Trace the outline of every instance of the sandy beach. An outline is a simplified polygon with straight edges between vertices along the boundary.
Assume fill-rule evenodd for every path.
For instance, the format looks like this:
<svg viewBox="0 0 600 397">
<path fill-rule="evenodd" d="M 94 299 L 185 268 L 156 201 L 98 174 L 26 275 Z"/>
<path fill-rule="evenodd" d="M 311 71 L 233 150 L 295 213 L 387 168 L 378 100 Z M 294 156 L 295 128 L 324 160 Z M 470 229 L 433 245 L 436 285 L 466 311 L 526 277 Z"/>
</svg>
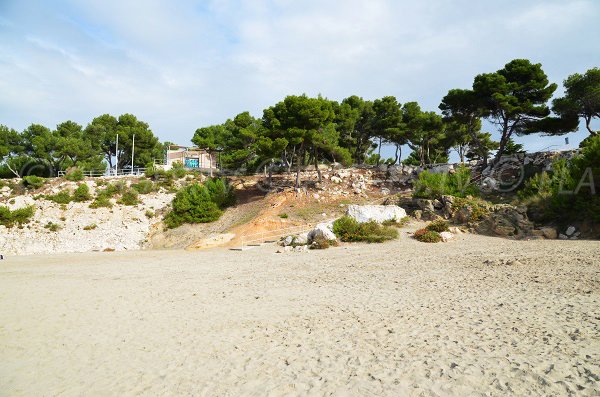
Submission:
<svg viewBox="0 0 600 397">
<path fill-rule="evenodd" d="M 0 263 L 0 396 L 194 395 L 198 396 L 365 395 L 413 396 L 600 395 L 600 244 L 596 241 L 517 241 L 463 234 L 454 242 L 428 245 L 416 242 L 403 233 L 400 240 L 379 245 L 356 244 L 305 253 L 276 253 L 277 246 L 265 246 L 241 253 L 219 249 L 195 252 L 171 251 L 113 252 L 10 257 Z"/>
</svg>

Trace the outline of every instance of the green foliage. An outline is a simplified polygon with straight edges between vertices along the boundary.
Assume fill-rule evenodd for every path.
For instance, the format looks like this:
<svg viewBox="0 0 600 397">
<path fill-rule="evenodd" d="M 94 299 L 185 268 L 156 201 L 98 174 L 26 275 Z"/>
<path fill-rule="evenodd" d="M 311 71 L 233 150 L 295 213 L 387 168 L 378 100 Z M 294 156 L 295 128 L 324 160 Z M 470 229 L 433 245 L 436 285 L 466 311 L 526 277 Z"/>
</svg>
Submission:
<svg viewBox="0 0 600 397">
<path fill-rule="evenodd" d="M 477 186 L 471 182 L 471 175 L 470 170 L 466 167 L 461 166 L 456 169 L 454 173 L 432 173 L 428 171 L 424 171 L 420 173 L 416 182 L 415 180 L 413 197 L 434 199 L 444 195 L 449 195 L 459 197 L 465 197 L 468 195 L 475 196 L 479 194 Z"/>
<path fill-rule="evenodd" d="M 427 225 L 426 228 L 429 231 L 439 232 L 438 233 L 444 232 L 449 230 L 449 226 L 447 221 L 439 219 L 441 220 L 436 220 Z"/>
<path fill-rule="evenodd" d="M 79 168 L 75 168 L 70 170 L 65 174 L 64 178 L 70 181 L 72 181 L 76 182 L 81 181 L 84 179 L 84 175 L 83 171 Z"/>
<path fill-rule="evenodd" d="M 155 217 L 155 213 L 149 210 L 148 209 L 145 213 L 145 216 L 150 219 Z"/>
<path fill-rule="evenodd" d="M 146 179 L 142 179 L 137 183 L 131 185 L 131 188 L 136 190 L 139 194 L 148 194 L 154 191 L 155 190 L 154 185 L 155 184 L 151 181 Z"/>
<path fill-rule="evenodd" d="M 287 213 L 283 213 L 278 215 L 280 216 L 279 217 L 282 219 L 287 219 L 289 217 Z"/>
<path fill-rule="evenodd" d="M 584 75 L 577 73 L 571 75 L 564 81 L 565 93 L 564 97 L 553 100 L 553 111 L 569 124 L 569 120 L 571 125 L 565 128 L 561 132 L 575 131 L 578 127 L 578 118 L 583 118 L 587 131 L 593 136 L 599 133 L 591 128 L 592 119 L 600 117 L 600 68 L 591 68 Z"/>
<path fill-rule="evenodd" d="M 111 196 L 110 196 L 106 194 L 100 193 L 88 207 L 93 209 L 100 208 L 112 208 L 113 206 L 112 202 L 110 200 Z"/>
<path fill-rule="evenodd" d="M 360 223 L 347 215 L 336 220 L 333 225 L 333 232 L 339 237 L 341 241 L 348 242 L 358 242 L 360 241 L 372 243 L 380 243 L 389 240 L 396 239 L 398 236 L 398 231 L 395 227 L 385 226 L 373 221 L 371 222 Z"/>
<path fill-rule="evenodd" d="M 25 176 L 22 178 L 22 182 L 24 186 L 28 189 L 36 189 L 40 188 L 46 183 L 46 179 L 33 175 L 28 175 L 30 176 Z"/>
<path fill-rule="evenodd" d="M 473 196 L 468 196 L 464 198 L 455 197 L 452 204 L 453 210 L 459 210 L 468 206 L 470 210 L 470 216 L 467 222 L 475 222 L 480 220 L 488 214 L 489 214 L 489 203 L 481 199 L 472 197 Z"/>
<path fill-rule="evenodd" d="M 93 223 L 93 224 L 88 225 L 84 227 L 83 226 L 83 230 L 90 231 L 88 230 L 93 230 L 97 228 L 97 224 Z"/>
<path fill-rule="evenodd" d="M 236 201 L 236 197 L 232 188 L 225 179 L 216 178 L 212 178 L 207 180 L 204 184 L 204 186 L 208 191 L 210 195 L 211 201 L 217 204 L 218 207 L 222 209 L 234 205 Z"/>
<path fill-rule="evenodd" d="M 61 226 L 52 222 L 48 222 L 44 227 L 45 228 L 52 232 L 56 232 L 60 230 L 61 228 Z"/>
<path fill-rule="evenodd" d="M 130 206 L 134 206 L 140 203 L 139 197 L 138 196 L 138 192 L 134 189 L 127 189 L 122 192 L 121 197 L 117 202 L 119 204 Z"/>
<path fill-rule="evenodd" d="M 570 163 L 563 159 L 555 162 L 552 167 L 552 172 L 544 172 L 528 179 L 518 194 L 520 200 L 527 205 L 533 218 L 542 221 L 552 221 L 562 223 L 577 220 L 590 220 L 594 222 L 600 222 L 600 196 L 597 189 L 600 185 L 600 136 L 591 136 L 582 148 L 580 155 L 572 159 Z"/>
<path fill-rule="evenodd" d="M 168 228 L 174 228 L 186 223 L 205 223 L 212 222 L 219 219 L 222 213 L 221 209 L 211 198 L 211 194 L 207 188 L 198 184 L 191 184 L 178 191 L 172 203 L 172 209 L 167 215 L 164 220 L 165 224 Z"/>
<path fill-rule="evenodd" d="M 413 236 L 415 239 L 421 242 L 430 243 L 437 243 L 441 241 L 442 241 L 442 239 L 439 233 L 435 231 L 429 230 L 425 228 L 424 229 L 420 229 L 415 232 Z"/>
<path fill-rule="evenodd" d="M 174 162 L 172 168 L 169 172 L 176 178 L 174 179 L 180 179 L 186 176 L 187 172 L 183 165 L 184 164 L 182 164 L 178 162 Z"/>
<path fill-rule="evenodd" d="M 52 201 L 58 204 L 67 204 L 74 200 L 73 199 L 69 190 L 63 190 L 53 195 L 46 195 L 45 198 L 50 201 Z"/>
<path fill-rule="evenodd" d="M 30 206 L 14 210 L 10 210 L 9 208 L 4 206 L 0 206 L 0 225 L 10 228 L 17 224 L 21 225 L 29 222 L 35 213 L 35 206 Z"/>
<path fill-rule="evenodd" d="M 78 185 L 73 194 L 72 200 L 76 202 L 83 202 L 88 201 L 92 198 L 89 189 L 88 185 L 84 183 L 83 183 L 79 185 Z"/>
</svg>

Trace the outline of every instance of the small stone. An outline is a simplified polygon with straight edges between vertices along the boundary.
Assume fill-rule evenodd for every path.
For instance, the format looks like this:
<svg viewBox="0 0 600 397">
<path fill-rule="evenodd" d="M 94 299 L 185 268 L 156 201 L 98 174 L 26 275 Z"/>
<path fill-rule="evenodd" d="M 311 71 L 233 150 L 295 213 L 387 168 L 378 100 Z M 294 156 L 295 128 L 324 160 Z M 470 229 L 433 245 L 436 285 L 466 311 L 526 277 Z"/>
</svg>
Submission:
<svg viewBox="0 0 600 397">
<path fill-rule="evenodd" d="M 566 235 L 569 236 L 573 235 L 575 233 L 576 229 L 574 226 L 569 226 L 566 230 Z"/>
<path fill-rule="evenodd" d="M 567 236 L 563 234 L 559 234 L 558 238 L 561 240 L 568 240 L 568 237 Z"/>
</svg>

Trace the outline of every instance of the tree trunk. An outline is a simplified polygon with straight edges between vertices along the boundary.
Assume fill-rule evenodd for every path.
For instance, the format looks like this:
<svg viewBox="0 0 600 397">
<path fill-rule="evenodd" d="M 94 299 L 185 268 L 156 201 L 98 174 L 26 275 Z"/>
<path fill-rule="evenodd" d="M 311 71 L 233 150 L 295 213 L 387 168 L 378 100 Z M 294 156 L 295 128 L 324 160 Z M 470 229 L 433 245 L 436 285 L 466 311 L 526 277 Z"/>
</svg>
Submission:
<svg viewBox="0 0 600 397">
<path fill-rule="evenodd" d="M 301 164 L 301 160 L 300 155 L 303 151 L 301 147 L 296 153 L 296 158 L 297 166 L 296 175 L 295 188 L 298 189 L 300 188 L 300 180 Z"/>
<path fill-rule="evenodd" d="M 212 159 L 212 152 L 209 151 L 208 153 L 209 159 L 210 178 L 213 178 L 213 174 Z"/>
<path fill-rule="evenodd" d="M 399 155 L 400 145 L 396 144 L 395 157 L 393 164 L 396 164 L 397 163 L 399 159 Z"/>
<path fill-rule="evenodd" d="M 592 136 L 594 136 L 598 133 L 597 132 L 591 129 L 591 121 L 592 117 L 590 115 L 589 117 L 585 117 L 586 127 L 586 128 Z"/>
<path fill-rule="evenodd" d="M 318 154 L 317 149 L 315 146 L 313 151 L 314 157 L 314 163 L 315 167 L 318 177 L 318 182 L 321 183 L 322 183 L 322 177 L 321 172 L 318 165 Z"/>
<path fill-rule="evenodd" d="M 377 166 L 381 165 L 380 164 L 381 156 L 381 151 L 382 139 L 383 138 L 379 137 L 378 152 Z"/>
<path fill-rule="evenodd" d="M 18 178 L 22 176 L 17 172 L 17 171 L 12 168 L 8 162 L 7 160 L 6 164 L 7 168 Z"/>
</svg>

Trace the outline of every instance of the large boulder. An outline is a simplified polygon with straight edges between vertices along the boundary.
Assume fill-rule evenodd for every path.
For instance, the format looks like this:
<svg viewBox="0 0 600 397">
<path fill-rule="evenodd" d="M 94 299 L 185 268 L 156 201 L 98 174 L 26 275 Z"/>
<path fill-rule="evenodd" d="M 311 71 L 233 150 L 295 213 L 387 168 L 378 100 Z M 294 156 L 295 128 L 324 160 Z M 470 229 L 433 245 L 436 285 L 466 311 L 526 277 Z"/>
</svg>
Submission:
<svg viewBox="0 0 600 397">
<path fill-rule="evenodd" d="M 323 239 L 330 241 L 338 240 L 336 236 L 333 232 L 333 221 L 330 222 L 320 223 L 316 225 L 314 229 L 308 232 L 307 239 L 308 244 L 312 244 L 311 243 L 316 240 Z"/>
<path fill-rule="evenodd" d="M 402 208 L 396 205 L 349 205 L 347 211 L 346 215 L 361 223 L 372 221 L 379 223 L 390 220 L 399 220 L 407 216 L 406 211 Z"/>
</svg>

